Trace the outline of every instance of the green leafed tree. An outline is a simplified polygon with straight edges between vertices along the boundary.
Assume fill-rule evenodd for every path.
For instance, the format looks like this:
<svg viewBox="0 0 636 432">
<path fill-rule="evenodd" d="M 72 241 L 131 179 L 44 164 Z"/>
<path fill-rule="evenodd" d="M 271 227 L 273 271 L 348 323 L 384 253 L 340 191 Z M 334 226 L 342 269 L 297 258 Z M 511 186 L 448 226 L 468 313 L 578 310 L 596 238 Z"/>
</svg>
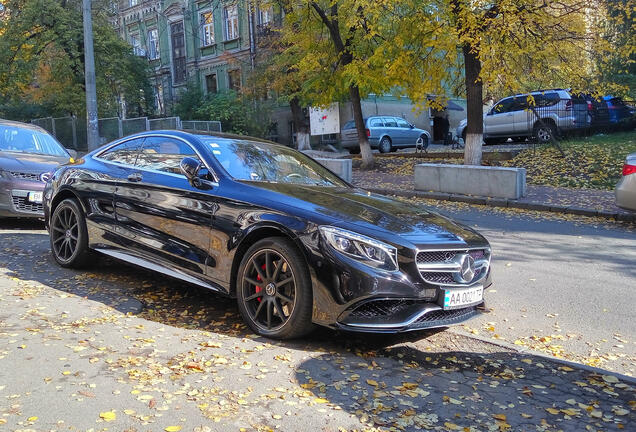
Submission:
<svg viewBox="0 0 636 432">
<path fill-rule="evenodd" d="M 46 107 L 51 115 L 83 114 L 85 109 L 82 13 L 81 0 L 1 0 L 4 8 L 0 21 L 0 100 L 12 104 L 33 103 Z M 145 114 L 152 103 L 152 92 L 147 76 L 147 60 L 134 55 L 130 46 L 118 36 L 110 21 L 110 3 L 105 0 L 93 2 L 94 38 L 99 108 L 100 117 L 120 114 L 121 100 L 125 100 L 129 115 Z"/>
</svg>

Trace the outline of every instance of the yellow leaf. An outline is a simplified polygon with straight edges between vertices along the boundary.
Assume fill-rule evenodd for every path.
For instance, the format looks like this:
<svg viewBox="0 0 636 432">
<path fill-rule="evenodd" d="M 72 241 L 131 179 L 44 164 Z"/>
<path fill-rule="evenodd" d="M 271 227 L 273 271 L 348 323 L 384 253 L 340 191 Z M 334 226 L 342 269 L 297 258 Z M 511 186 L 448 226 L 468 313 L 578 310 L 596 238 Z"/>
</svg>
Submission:
<svg viewBox="0 0 636 432">
<path fill-rule="evenodd" d="M 504 414 L 493 414 L 492 417 L 498 420 L 502 421 L 506 421 L 507 419 L 506 415 Z"/>
<path fill-rule="evenodd" d="M 108 422 L 112 421 L 116 419 L 116 415 L 113 411 L 109 411 L 107 412 L 101 412 L 99 416 L 107 422 Z"/>
<path fill-rule="evenodd" d="M 124 413 L 128 415 L 132 415 L 135 414 L 135 411 L 130 409 L 126 409 L 125 408 Z"/>
<path fill-rule="evenodd" d="M 368 384 L 372 386 L 376 387 L 378 386 L 378 382 L 374 380 L 370 379 L 368 379 L 366 380 L 367 384 Z"/>
<path fill-rule="evenodd" d="M 460 428 L 459 426 L 453 423 L 449 422 L 445 422 L 444 425 L 448 430 L 459 430 Z"/>
<path fill-rule="evenodd" d="M 321 404 L 328 403 L 328 400 L 324 398 L 315 398 L 313 402 Z"/>
<path fill-rule="evenodd" d="M 36 421 L 39 418 L 36 416 L 31 416 L 33 417 L 29 417 L 27 420 L 27 421 L 32 422 Z"/>
<path fill-rule="evenodd" d="M 167 432 L 179 432 L 182 428 L 182 426 L 169 426 L 164 429 Z"/>
<path fill-rule="evenodd" d="M 552 408 L 546 408 L 546 411 L 550 413 L 551 414 L 555 415 L 559 413 L 560 411 L 558 409 Z"/>
</svg>

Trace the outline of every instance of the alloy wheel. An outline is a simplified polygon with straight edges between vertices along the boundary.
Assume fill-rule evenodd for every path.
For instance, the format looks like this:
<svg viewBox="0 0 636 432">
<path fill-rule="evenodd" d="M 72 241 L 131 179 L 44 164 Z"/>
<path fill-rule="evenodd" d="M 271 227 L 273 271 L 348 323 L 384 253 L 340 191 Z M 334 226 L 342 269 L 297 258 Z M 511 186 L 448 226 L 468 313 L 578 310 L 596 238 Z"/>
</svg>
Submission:
<svg viewBox="0 0 636 432">
<path fill-rule="evenodd" d="M 537 138 L 538 138 L 540 142 L 548 142 L 550 141 L 552 136 L 552 132 L 550 128 L 548 127 L 539 127 L 537 131 Z"/>
<path fill-rule="evenodd" d="M 285 325 L 292 315 L 296 302 L 296 281 L 295 276 L 290 265 L 282 255 L 271 249 L 262 249 L 252 255 L 244 269 L 242 277 L 243 303 L 250 318 L 258 327 L 268 331 L 276 331 Z"/>
<path fill-rule="evenodd" d="M 78 218 L 73 209 L 69 207 L 65 207 L 56 213 L 56 217 L 52 220 L 51 228 L 52 244 L 54 253 L 60 260 L 65 262 L 70 261 L 77 250 L 78 246 L 79 232 L 79 227 Z"/>
</svg>

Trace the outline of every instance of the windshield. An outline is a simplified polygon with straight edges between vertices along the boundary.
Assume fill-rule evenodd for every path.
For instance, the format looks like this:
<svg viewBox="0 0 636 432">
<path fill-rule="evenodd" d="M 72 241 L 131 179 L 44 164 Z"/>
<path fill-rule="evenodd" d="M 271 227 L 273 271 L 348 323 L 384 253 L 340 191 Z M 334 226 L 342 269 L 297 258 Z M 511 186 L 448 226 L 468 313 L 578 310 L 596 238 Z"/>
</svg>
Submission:
<svg viewBox="0 0 636 432">
<path fill-rule="evenodd" d="M 211 137 L 200 137 L 201 141 L 209 148 L 211 152 L 231 177 L 237 180 L 243 180 L 320 186 L 347 187 L 346 183 L 319 164 L 298 151 L 283 146 L 251 141 L 243 141 Z"/>
<path fill-rule="evenodd" d="M 0 125 L 0 151 L 5 151 L 40 154 L 55 156 L 68 157 L 66 150 L 49 134 L 36 130 L 16 126 Z"/>
</svg>

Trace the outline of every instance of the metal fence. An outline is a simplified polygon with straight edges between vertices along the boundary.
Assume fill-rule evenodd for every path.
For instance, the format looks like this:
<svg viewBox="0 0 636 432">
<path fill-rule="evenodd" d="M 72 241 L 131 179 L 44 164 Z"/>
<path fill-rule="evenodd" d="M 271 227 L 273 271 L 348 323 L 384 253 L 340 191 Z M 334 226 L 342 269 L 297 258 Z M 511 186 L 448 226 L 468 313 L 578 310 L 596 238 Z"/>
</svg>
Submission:
<svg viewBox="0 0 636 432">
<path fill-rule="evenodd" d="M 98 129 L 101 145 L 125 136 L 139 132 L 151 130 L 187 130 L 213 132 L 222 132 L 221 121 L 181 121 L 179 117 L 172 117 L 152 119 L 145 117 L 123 119 L 113 117 L 98 119 Z M 30 120 L 32 124 L 39 126 L 48 131 L 60 141 L 65 147 L 81 151 L 87 151 L 87 139 L 86 120 L 73 117 L 66 117 L 56 118 L 48 117 Z"/>
<path fill-rule="evenodd" d="M 221 132 L 221 122 L 217 121 L 181 121 L 181 129 L 186 130 L 193 130 L 213 132 Z"/>
</svg>

